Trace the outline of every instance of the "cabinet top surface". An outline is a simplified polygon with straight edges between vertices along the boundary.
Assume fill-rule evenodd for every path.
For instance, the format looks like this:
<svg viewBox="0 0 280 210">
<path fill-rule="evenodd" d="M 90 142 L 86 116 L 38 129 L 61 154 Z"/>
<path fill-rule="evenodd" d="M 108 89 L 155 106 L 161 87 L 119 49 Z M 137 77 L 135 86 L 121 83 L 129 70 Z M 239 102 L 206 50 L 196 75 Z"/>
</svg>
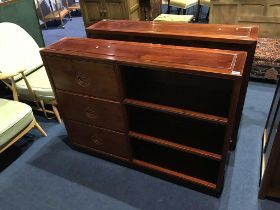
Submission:
<svg viewBox="0 0 280 210">
<path fill-rule="evenodd" d="M 233 43 L 248 44 L 252 44 L 256 43 L 258 35 L 258 27 L 254 26 L 229 25 L 213 24 L 188 24 L 184 23 L 164 22 L 142 21 L 118 20 L 104 20 L 96 23 L 90 26 L 86 30 L 90 33 L 114 33 L 114 35 L 129 33 L 134 35 L 143 36 L 147 35 L 149 36 L 169 38 L 189 40 L 196 40 L 218 42 Z"/>
<path fill-rule="evenodd" d="M 242 51 L 234 51 L 200 48 L 184 47 L 178 46 L 166 45 L 143 43 L 96 39 L 82 38 L 64 38 L 58 42 L 42 50 L 41 53 L 47 55 L 63 55 L 74 56 L 78 58 L 94 59 L 115 62 L 122 64 L 126 64 L 147 67 L 162 68 L 170 70 L 177 70 L 185 72 L 201 74 L 213 74 L 228 77 L 240 77 L 242 75 L 247 53 Z"/>
</svg>

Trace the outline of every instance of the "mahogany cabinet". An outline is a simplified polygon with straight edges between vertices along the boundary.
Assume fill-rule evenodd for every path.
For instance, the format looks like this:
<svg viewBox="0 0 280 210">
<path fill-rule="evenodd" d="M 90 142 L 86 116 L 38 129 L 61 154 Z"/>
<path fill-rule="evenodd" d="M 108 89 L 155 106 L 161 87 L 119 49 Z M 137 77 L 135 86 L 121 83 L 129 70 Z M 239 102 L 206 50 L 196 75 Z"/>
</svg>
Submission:
<svg viewBox="0 0 280 210">
<path fill-rule="evenodd" d="M 87 27 L 96 22 L 103 19 L 122 20 L 138 20 L 140 19 L 139 8 L 139 4 L 138 0 L 80 0 L 81 9 L 84 22 L 84 25 Z"/>
<path fill-rule="evenodd" d="M 197 47 L 243 51 L 247 51 L 247 57 L 243 76 L 241 92 L 239 99 L 234 128 L 231 139 L 231 149 L 235 149 L 237 141 L 238 130 L 241 119 L 250 73 L 256 47 L 258 32 L 258 28 L 253 26 L 222 25 L 206 24 L 195 24 L 175 23 L 159 22 L 137 21 L 117 21 L 103 20 L 91 26 L 86 29 L 87 35 L 90 38 L 106 39 L 156 43 L 171 45 L 177 45 Z"/>
<path fill-rule="evenodd" d="M 142 43 L 81 38 L 66 38 L 40 51 L 52 85 L 72 144 L 95 154 L 156 175 L 214 195 L 219 195 L 222 190 L 226 165 L 233 128 L 237 110 L 247 53 L 242 51 L 235 51 L 161 45 Z"/>
<path fill-rule="evenodd" d="M 275 92 L 274 97 L 266 124 L 264 131 L 262 142 L 262 150 L 261 155 L 262 155 L 260 171 L 260 181 L 259 198 L 263 199 L 266 197 L 276 198 L 279 199 L 280 197 L 280 179 L 279 181 L 280 173 L 280 116 L 280 112 L 279 108 L 280 104 L 280 82 L 278 82 L 277 88 Z"/>
</svg>

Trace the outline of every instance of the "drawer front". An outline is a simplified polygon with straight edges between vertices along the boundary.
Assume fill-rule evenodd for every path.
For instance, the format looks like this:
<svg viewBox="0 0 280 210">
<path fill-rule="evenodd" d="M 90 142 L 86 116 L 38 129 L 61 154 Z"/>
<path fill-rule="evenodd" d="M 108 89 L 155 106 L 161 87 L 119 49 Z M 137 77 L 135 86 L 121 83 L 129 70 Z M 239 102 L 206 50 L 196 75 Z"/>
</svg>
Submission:
<svg viewBox="0 0 280 210">
<path fill-rule="evenodd" d="M 59 100 L 59 104 L 62 109 L 63 114 L 65 118 L 82 122 L 98 126 L 99 127 L 103 127 L 109 129 L 120 131 L 125 131 L 125 123 L 123 111 L 119 102 L 111 102 L 104 100 L 100 100 L 95 98 L 76 95 L 71 94 L 60 91 L 57 91 L 57 95 Z"/>
<path fill-rule="evenodd" d="M 71 120 L 67 120 L 66 125 L 72 142 L 79 145 L 94 149 L 100 151 L 118 156 L 129 160 L 129 154 L 130 154 L 129 150 L 128 141 L 126 135 L 118 132 L 110 131 L 106 129 L 97 128 L 97 127 L 84 124 L 76 122 Z"/>
<path fill-rule="evenodd" d="M 117 74 L 115 70 L 113 65 L 91 61 L 79 60 L 57 56 L 47 56 L 47 63 L 55 84 L 55 87 L 59 89 L 82 94 L 116 100 L 120 100 L 120 89 L 118 85 L 118 81 Z"/>
</svg>

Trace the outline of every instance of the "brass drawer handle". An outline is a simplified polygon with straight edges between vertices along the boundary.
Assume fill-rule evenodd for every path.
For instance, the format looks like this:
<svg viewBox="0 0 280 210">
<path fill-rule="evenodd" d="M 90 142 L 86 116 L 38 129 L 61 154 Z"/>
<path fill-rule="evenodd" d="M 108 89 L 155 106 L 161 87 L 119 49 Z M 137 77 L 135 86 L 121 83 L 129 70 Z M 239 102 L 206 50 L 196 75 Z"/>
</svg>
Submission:
<svg viewBox="0 0 280 210">
<path fill-rule="evenodd" d="M 96 119 L 97 117 L 97 115 L 95 111 L 92 107 L 88 107 L 85 109 L 85 113 L 88 118 L 92 119 Z"/>
<path fill-rule="evenodd" d="M 90 85 L 90 81 L 88 77 L 88 76 L 81 72 L 76 72 L 75 75 L 76 80 L 77 84 L 83 87 L 86 87 Z"/>
<path fill-rule="evenodd" d="M 91 136 L 91 140 L 95 145 L 99 146 L 103 145 L 103 140 L 102 139 L 95 136 Z"/>
</svg>

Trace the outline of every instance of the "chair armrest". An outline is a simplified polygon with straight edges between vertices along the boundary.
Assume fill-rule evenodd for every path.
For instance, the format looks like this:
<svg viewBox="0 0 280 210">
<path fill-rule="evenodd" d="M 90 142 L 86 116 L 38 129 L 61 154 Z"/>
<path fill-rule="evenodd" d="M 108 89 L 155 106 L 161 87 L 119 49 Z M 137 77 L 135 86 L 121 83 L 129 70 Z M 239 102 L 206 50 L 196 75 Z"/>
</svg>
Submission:
<svg viewBox="0 0 280 210">
<path fill-rule="evenodd" d="M 3 79 L 7 79 L 17 75 L 25 71 L 25 69 L 21 69 L 23 70 L 19 70 L 15 72 L 3 73 L 0 72 L 0 80 Z"/>
<path fill-rule="evenodd" d="M 17 75 L 18 74 L 20 73 L 18 72 L 15 72 L 11 73 L 0 73 L 0 80 L 4 79 L 8 79 L 12 77 Z"/>
</svg>

